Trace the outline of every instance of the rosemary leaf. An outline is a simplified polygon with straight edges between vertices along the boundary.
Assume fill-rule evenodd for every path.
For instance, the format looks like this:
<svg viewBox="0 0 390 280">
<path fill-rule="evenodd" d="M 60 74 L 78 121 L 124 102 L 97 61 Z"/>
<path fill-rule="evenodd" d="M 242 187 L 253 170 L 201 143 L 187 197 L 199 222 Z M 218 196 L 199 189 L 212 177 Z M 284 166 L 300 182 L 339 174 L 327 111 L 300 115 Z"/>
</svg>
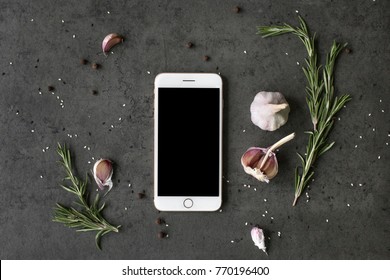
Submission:
<svg viewBox="0 0 390 280">
<path fill-rule="evenodd" d="M 107 222 L 100 213 L 106 205 L 104 203 L 99 207 L 99 195 L 97 194 L 92 204 L 90 205 L 87 199 L 86 189 L 88 182 L 87 175 L 85 181 L 80 181 L 73 173 L 72 168 L 71 155 L 69 149 L 58 144 L 57 152 L 61 158 L 60 162 L 64 168 L 67 175 L 64 180 L 70 181 L 71 185 L 70 186 L 60 185 L 63 189 L 75 195 L 79 201 L 73 202 L 81 208 L 81 210 L 77 210 L 72 207 L 66 207 L 58 203 L 55 205 L 53 221 L 61 223 L 70 228 L 76 228 L 76 232 L 81 232 L 96 231 L 95 242 L 98 249 L 101 249 L 100 240 L 102 236 L 110 232 L 118 232 L 120 227 L 121 226 L 114 226 Z"/>
<path fill-rule="evenodd" d="M 332 148 L 334 142 L 328 143 L 328 136 L 334 124 L 333 120 L 335 116 L 347 102 L 351 99 L 349 95 L 334 96 L 334 68 L 336 59 L 340 52 L 347 44 L 341 44 L 333 42 L 330 51 L 327 56 L 325 65 L 321 72 L 321 65 L 318 65 L 316 49 L 315 48 L 315 33 L 312 37 L 303 18 L 299 17 L 300 27 L 292 27 L 291 25 L 285 24 L 278 26 L 258 26 L 258 32 L 263 38 L 276 36 L 288 33 L 291 33 L 299 37 L 306 49 L 308 56 L 306 63 L 306 67 L 302 68 L 307 80 L 306 93 L 306 100 L 313 125 L 313 131 L 307 132 L 309 135 L 309 139 L 306 150 L 305 158 L 298 153 L 302 165 L 295 170 L 295 194 L 293 205 L 294 207 L 298 199 L 314 174 L 312 168 L 317 158 Z"/>
</svg>

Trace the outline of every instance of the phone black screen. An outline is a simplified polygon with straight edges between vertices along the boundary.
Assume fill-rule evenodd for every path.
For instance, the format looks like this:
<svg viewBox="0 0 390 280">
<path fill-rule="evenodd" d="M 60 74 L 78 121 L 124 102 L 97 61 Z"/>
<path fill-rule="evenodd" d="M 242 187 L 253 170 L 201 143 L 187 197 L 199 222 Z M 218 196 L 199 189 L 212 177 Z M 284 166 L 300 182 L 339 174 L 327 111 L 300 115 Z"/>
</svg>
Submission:
<svg viewBox="0 0 390 280">
<path fill-rule="evenodd" d="M 220 146 L 219 136 L 220 126 L 220 89 L 216 88 L 158 88 L 158 99 L 158 160 L 157 164 L 158 196 L 219 196 L 219 168 Z"/>
</svg>

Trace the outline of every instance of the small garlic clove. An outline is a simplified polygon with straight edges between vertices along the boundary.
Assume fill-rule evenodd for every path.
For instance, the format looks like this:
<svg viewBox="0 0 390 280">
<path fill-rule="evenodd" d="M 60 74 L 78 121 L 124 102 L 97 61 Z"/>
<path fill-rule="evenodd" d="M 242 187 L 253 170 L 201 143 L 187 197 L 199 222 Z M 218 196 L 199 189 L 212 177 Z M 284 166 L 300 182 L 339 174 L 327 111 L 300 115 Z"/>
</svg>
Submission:
<svg viewBox="0 0 390 280">
<path fill-rule="evenodd" d="M 260 91 L 255 97 L 250 107 L 251 117 L 252 122 L 263 130 L 272 131 L 276 130 L 287 122 L 290 109 L 289 105 L 284 97 L 281 93 L 277 92 L 270 92 Z"/>
<path fill-rule="evenodd" d="M 102 43 L 102 49 L 104 53 L 105 53 L 109 52 L 111 48 L 118 44 L 123 42 L 124 38 L 120 35 L 116 33 L 110 33 L 112 34 L 108 34 L 104 39 Z"/>
<path fill-rule="evenodd" d="M 256 246 L 268 255 L 268 254 L 266 251 L 265 240 L 263 230 L 257 227 L 253 227 L 251 231 L 251 236 L 255 246 Z"/>
<path fill-rule="evenodd" d="M 93 171 L 94 178 L 99 188 L 103 191 L 104 187 L 108 187 L 106 194 L 110 191 L 113 186 L 113 182 L 112 182 L 111 178 L 113 174 L 113 166 L 111 161 L 107 159 L 100 159 L 94 164 Z"/>
</svg>

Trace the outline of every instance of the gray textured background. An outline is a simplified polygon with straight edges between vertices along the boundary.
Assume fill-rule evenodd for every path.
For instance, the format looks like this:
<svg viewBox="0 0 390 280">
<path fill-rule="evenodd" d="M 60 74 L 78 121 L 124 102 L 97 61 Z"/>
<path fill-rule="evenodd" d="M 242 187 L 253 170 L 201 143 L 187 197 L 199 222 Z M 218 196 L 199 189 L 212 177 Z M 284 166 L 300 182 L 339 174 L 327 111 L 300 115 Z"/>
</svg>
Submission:
<svg viewBox="0 0 390 280">
<path fill-rule="evenodd" d="M 0 107 L 0 255 L 1 259 L 278 259 L 390 259 L 389 181 L 390 103 L 389 90 L 390 41 L 389 36 L 389 1 L 160 1 L 41 1 L 1 0 L 0 5 L 0 92 L 1 96 Z M 153 78 L 160 72 L 220 72 L 224 81 L 225 106 L 224 117 L 224 201 L 221 213 L 158 213 L 153 204 Z M 333 39 L 348 42 L 353 53 L 340 55 L 336 76 L 337 92 L 349 92 L 354 98 L 339 115 L 331 139 L 336 141 L 335 147 L 317 162 L 315 179 L 309 192 L 310 202 L 303 197 L 295 208 L 290 207 L 294 197 L 293 170 L 298 161 L 295 151 L 304 152 L 307 138 L 303 131 L 311 128 L 304 95 L 305 80 L 301 68 L 305 54 L 303 46 L 297 38 L 288 35 L 264 40 L 256 34 L 256 26 L 280 22 L 297 23 L 296 10 L 306 19 L 311 29 L 317 31 L 322 60 Z M 96 251 L 93 234 L 81 234 L 51 221 L 55 202 L 70 204 L 73 198 L 58 186 L 65 174 L 57 163 L 58 157 L 55 152 L 56 142 L 70 144 L 80 175 L 92 168 L 93 158 L 108 157 L 115 161 L 114 188 L 106 199 L 107 207 L 104 213 L 110 222 L 123 225 L 120 233 L 107 235 L 102 240 L 103 252 Z M 294 130 L 297 138 L 282 148 L 279 154 L 280 173 L 268 186 L 243 173 L 239 158 L 247 148 L 254 145 L 266 147 Z M 288 124 L 272 133 L 262 131 L 250 122 L 249 105 L 259 90 L 280 91 L 285 95 L 292 108 Z M 112 32 L 123 34 L 127 40 L 107 57 L 101 56 L 100 45 L 105 35 Z M 250 235 L 250 223 L 259 224 L 266 232 L 269 257 L 254 247 Z M 81 58 L 100 63 L 103 67 L 97 71 L 79 63 Z M 200 170 L 189 170 L 188 177 L 203 180 Z M 163 227 L 170 237 L 160 241 L 156 236 Z M 154 224 L 157 217 L 164 217 L 169 226 L 165 227 Z M 238 4 L 243 10 L 238 15 L 231 11 Z M 196 46 L 189 50 L 183 46 L 189 40 Z M 48 84 L 56 87 L 54 96 L 47 90 Z M 138 199 L 136 194 L 145 190 L 146 199 Z M 204 63 L 202 55 L 210 56 L 210 61 Z M 91 95 L 91 90 L 98 90 L 98 96 Z M 93 193 L 97 187 L 94 183 L 90 188 Z"/>
</svg>

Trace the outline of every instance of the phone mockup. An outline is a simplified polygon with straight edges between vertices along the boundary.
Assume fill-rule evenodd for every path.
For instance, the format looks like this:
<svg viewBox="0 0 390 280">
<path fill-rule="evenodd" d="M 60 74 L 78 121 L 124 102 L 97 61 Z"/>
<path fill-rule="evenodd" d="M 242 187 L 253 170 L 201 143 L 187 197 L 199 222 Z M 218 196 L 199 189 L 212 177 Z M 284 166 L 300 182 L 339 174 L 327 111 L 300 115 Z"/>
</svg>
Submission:
<svg viewBox="0 0 390 280">
<path fill-rule="evenodd" d="M 210 73 L 162 73 L 155 78 L 154 121 L 154 203 L 156 208 L 161 211 L 215 211 L 220 208 L 222 201 L 222 86 L 222 80 L 219 75 Z"/>
</svg>

